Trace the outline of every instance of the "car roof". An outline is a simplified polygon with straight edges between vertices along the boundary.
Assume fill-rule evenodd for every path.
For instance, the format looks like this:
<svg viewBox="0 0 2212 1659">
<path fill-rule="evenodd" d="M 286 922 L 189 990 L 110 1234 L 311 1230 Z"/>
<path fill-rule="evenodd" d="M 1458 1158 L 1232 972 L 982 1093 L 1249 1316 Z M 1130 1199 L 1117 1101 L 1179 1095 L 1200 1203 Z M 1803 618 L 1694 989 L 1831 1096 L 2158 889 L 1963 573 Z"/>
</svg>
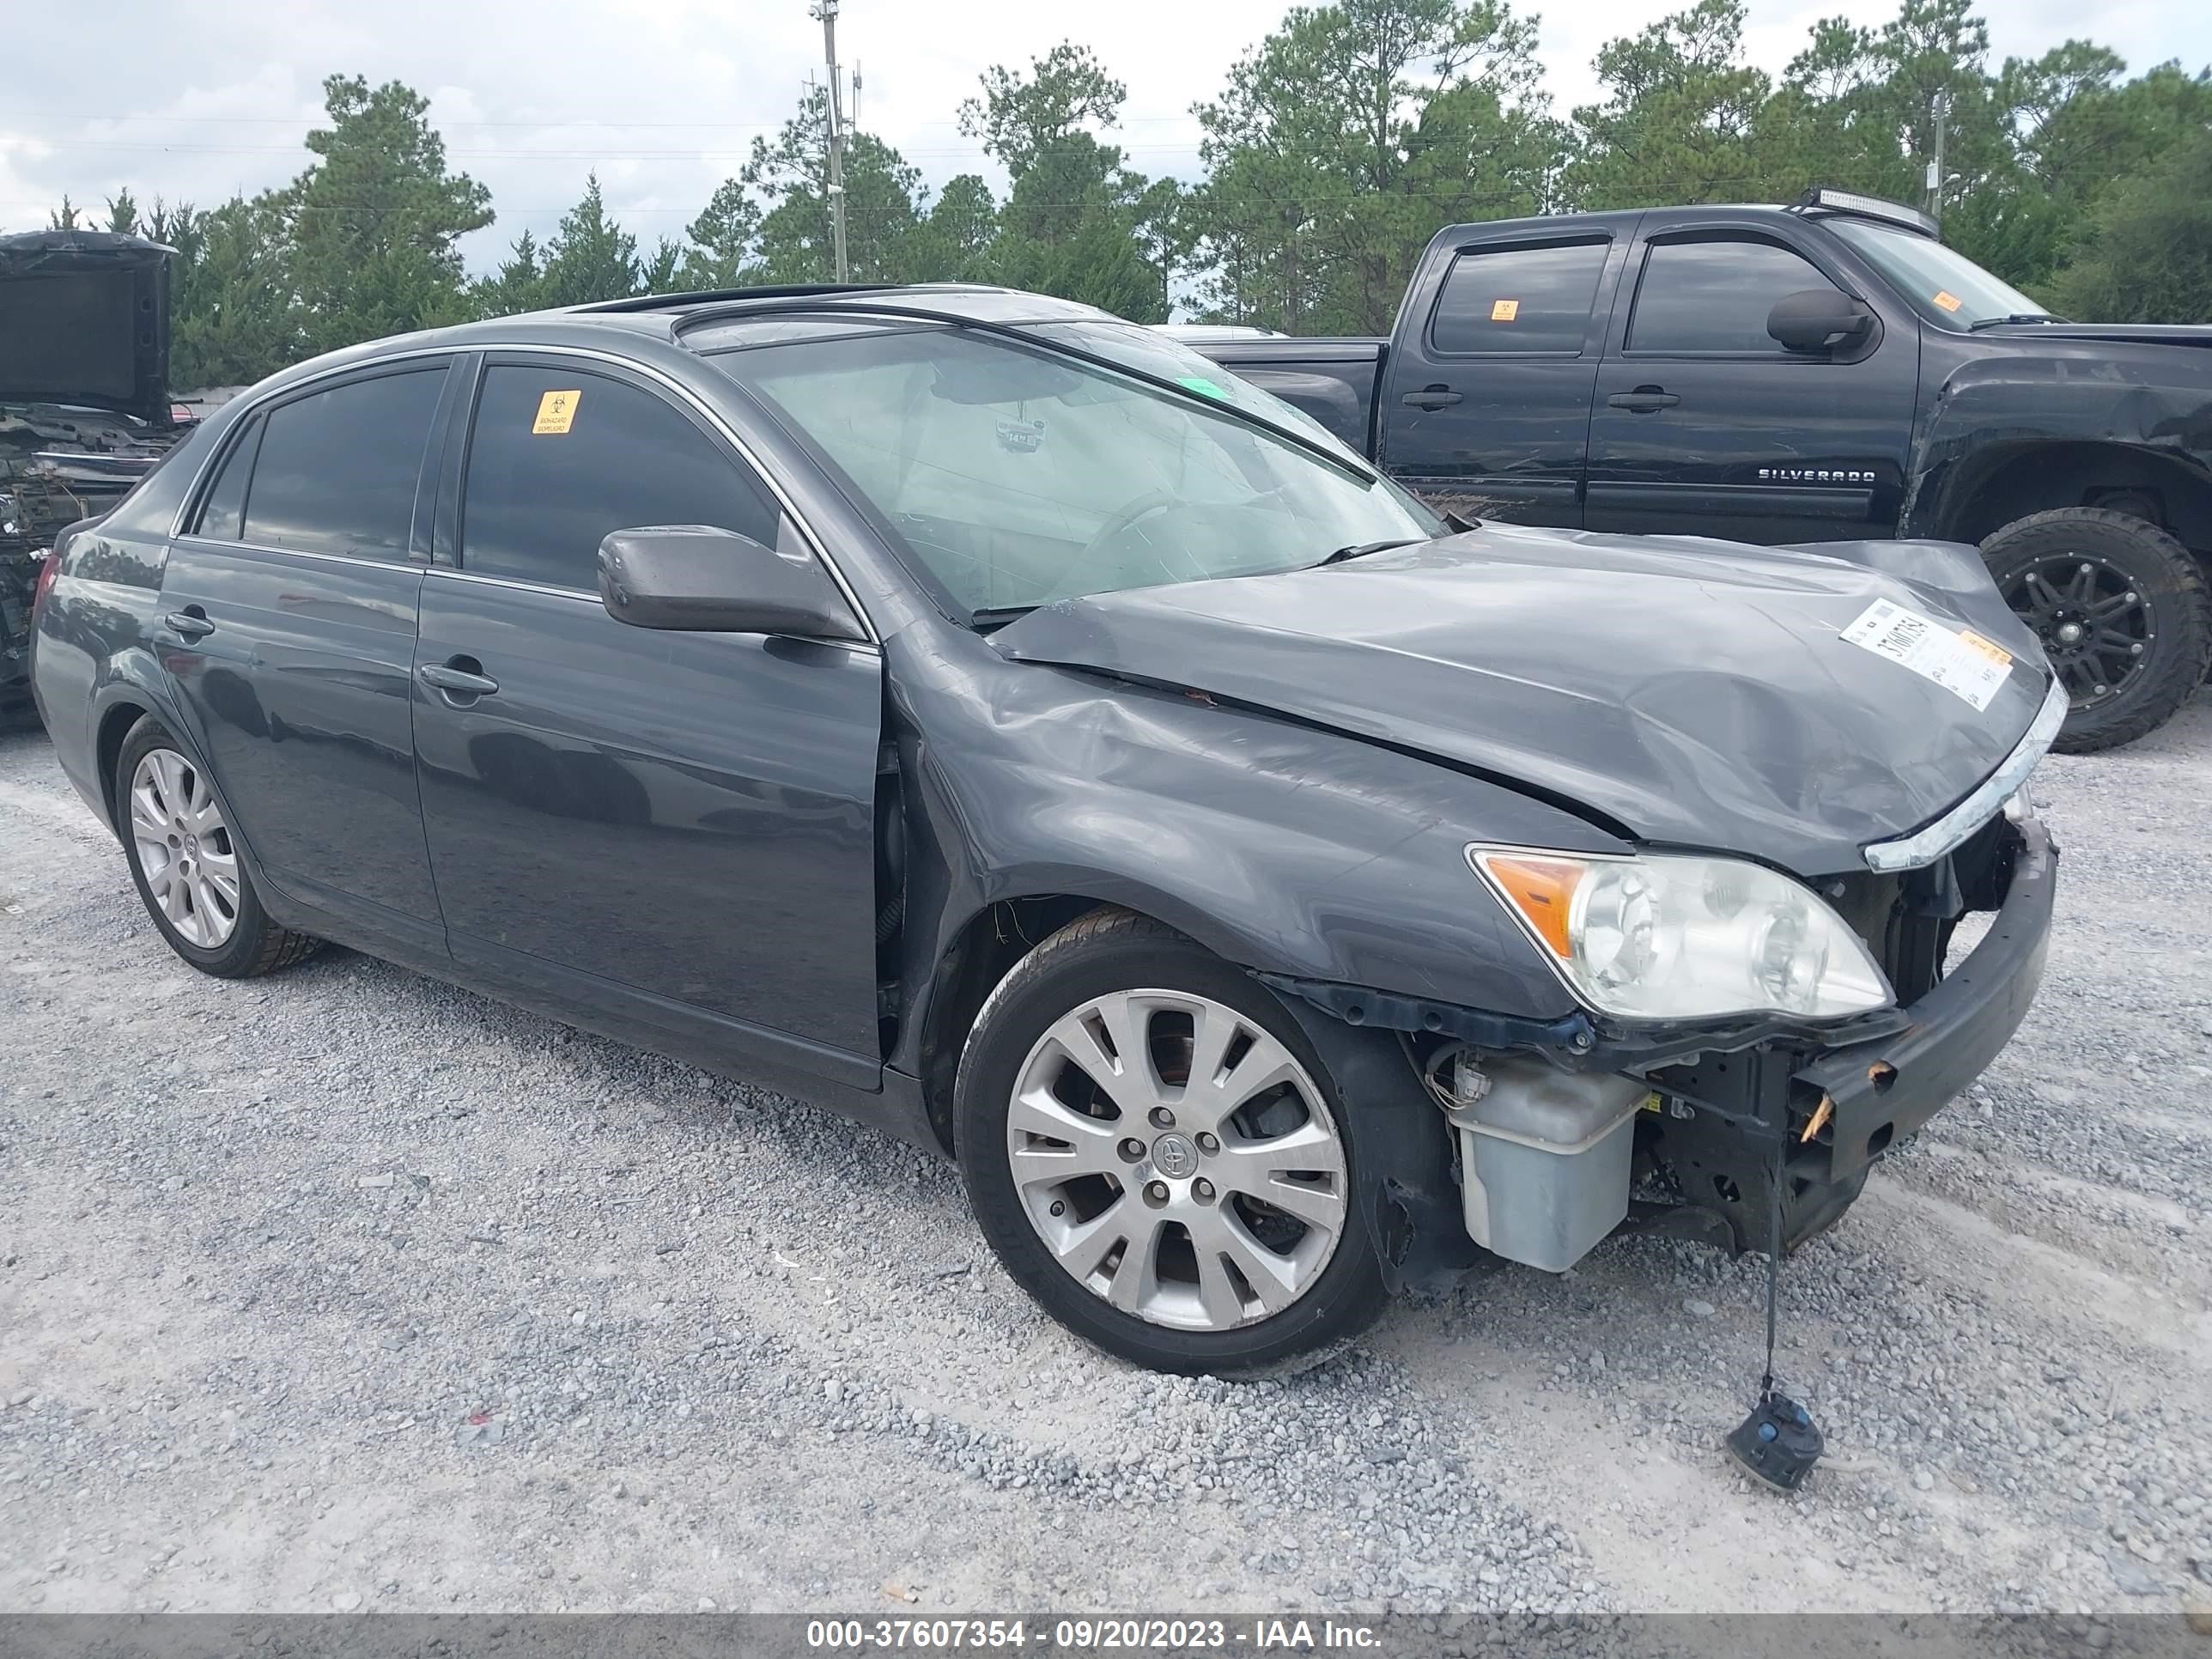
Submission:
<svg viewBox="0 0 2212 1659">
<path fill-rule="evenodd" d="M 1021 290 L 980 284 L 854 284 L 787 285 L 644 295 L 546 311 L 524 313 L 381 338 L 336 350 L 280 372 L 266 383 L 272 386 L 404 353 L 562 344 L 605 348 L 615 332 L 685 349 L 704 345 L 684 337 L 703 324 L 739 323 L 750 317 L 798 312 L 864 316 L 874 307 L 894 306 L 989 323 L 1103 321 L 1133 326 L 1095 307 Z"/>
</svg>

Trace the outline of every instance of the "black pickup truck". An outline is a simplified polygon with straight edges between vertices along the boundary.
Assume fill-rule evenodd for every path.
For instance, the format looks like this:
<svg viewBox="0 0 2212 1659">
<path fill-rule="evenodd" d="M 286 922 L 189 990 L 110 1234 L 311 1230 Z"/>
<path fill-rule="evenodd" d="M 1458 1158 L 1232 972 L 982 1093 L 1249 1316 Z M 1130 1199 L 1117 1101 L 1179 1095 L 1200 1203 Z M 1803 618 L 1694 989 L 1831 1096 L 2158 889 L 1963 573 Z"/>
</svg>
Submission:
<svg viewBox="0 0 2212 1659">
<path fill-rule="evenodd" d="M 1977 542 L 2007 602 L 2038 631 L 2072 702 L 2060 749 L 2098 750 L 2135 739 L 2165 720 L 2203 679 L 2212 653 L 2212 326 L 2088 325 L 2063 322 L 1936 240 L 1934 224 L 1914 210 L 1846 192 L 1816 189 L 1795 206 L 1671 207 L 1462 225 L 1443 230 L 1426 248 L 1389 339 L 1194 338 L 1206 356 L 1304 410 L 1437 506 L 1527 523 L 1785 544 L 1894 536 Z"/>
</svg>

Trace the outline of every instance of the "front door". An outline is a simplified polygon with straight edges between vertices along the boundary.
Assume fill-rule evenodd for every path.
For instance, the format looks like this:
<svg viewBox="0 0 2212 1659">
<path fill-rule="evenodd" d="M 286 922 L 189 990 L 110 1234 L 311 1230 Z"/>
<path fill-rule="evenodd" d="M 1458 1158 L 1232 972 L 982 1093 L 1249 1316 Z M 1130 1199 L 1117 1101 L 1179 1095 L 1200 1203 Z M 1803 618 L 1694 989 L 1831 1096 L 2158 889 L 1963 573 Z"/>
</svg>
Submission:
<svg viewBox="0 0 2212 1659">
<path fill-rule="evenodd" d="M 370 931 L 443 952 L 439 914 L 424 847 L 410 726 L 417 599 L 428 556 L 427 453 L 448 368 L 440 362 L 398 363 L 304 391 L 250 416 L 229 443 L 165 568 L 158 637 L 204 757 L 246 842 L 270 883 Z"/>
<path fill-rule="evenodd" d="M 491 358 L 477 388 L 460 493 L 457 568 L 441 564 L 425 578 L 416 659 L 416 736 L 432 864 L 454 957 L 680 1032 L 720 1028 L 738 1046 L 796 1044 L 812 1068 L 865 1087 L 878 1077 L 873 804 L 882 685 L 876 649 L 761 636 L 653 631 L 615 622 L 597 595 L 596 549 L 609 531 L 651 524 L 708 524 L 790 546 L 775 498 L 696 415 L 647 380 L 522 355 Z"/>
<path fill-rule="evenodd" d="M 1583 523 L 1582 494 L 1592 398 L 1615 263 L 1613 240 L 1602 228 L 1532 240 L 1525 234 L 1502 242 L 1468 241 L 1443 263 L 1432 258 L 1423 268 L 1443 270 L 1412 293 L 1391 348 L 1376 421 L 1384 470 L 1438 508 L 1522 523 L 1576 526 Z"/>
<path fill-rule="evenodd" d="M 1600 373 L 1591 427 L 1586 523 L 1591 530 L 1690 534 L 1768 544 L 1893 535 L 1902 501 L 1918 372 L 1917 329 L 1909 318 L 1884 322 L 1873 342 L 1832 359 L 1787 352 L 1765 331 L 1771 306 L 1792 292 L 1840 286 L 1809 255 L 1760 233 L 1705 232 L 1650 241 L 1616 312 L 1623 314 Z"/>
</svg>

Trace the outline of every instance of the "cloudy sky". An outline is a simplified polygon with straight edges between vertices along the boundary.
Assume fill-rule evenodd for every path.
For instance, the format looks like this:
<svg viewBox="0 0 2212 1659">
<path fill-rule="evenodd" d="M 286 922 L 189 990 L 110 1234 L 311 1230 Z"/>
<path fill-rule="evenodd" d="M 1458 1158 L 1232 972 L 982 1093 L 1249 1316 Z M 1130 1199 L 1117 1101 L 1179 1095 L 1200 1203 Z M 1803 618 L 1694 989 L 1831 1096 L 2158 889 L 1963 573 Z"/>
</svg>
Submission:
<svg viewBox="0 0 2212 1659">
<path fill-rule="evenodd" d="M 595 167 L 617 216 L 645 241 L 680 234 L 719 180 L 735 172 L 752 137 L 779 125 L 821 62 L 821 32 L 804 0 L 239 0 L 187 7 L 168 0 L 103 0 L 96 33 L 79 9 L 45 0 L 0 0 L 11 67 L 0 110 L 0 229 L 39 226 L 64 193 L 94 208 L 118 188 L 201 204 L 285 182 L 306 164 L 300 138 L 320 114 L 319 81 L 332 71 L 400 79 L 428 94 L 453 162 L 491 187 L 498 222 L 465 245 L 472 268 L 486 268 L 520 229 L 550 230 Z M 860 70 L 860 117 L 938 183 L 967 169 L 997 174 L 957 126 L 954 111 L 989 63 L 1022 64 L 1066 36 L 1091 44 L 1130 90 L 1120 137 L 1140 171 L 1192 177 L 1197 171 L 1192 102 L 1217 94 L 1230 64 L 1278 21 L 1287 0 L 1122 0 L 1078 8 L 1042 0 L 843 0 L 840 56 Z M 2175 57 L 2193 71 L 2212 61 L 2212 9 L 2199 0 L 2008 0 L 1987 4 L 1994 55 L 2036 55 L 2073 33 L 2087 33 L 2140 68 Z M 1539 9 L 1549 90 L 1562 112 L 1593 95 L 1592 57 L 1605 40 L 1642 27 L 1685 0 L 1586 0 Z M 1870 24 L 1893 14 L 1893 0 L 1752 0 L 1748 46 L 1755 62 L 1778 71 L 1816 17 L 1841 12 Z"/>
</svg>

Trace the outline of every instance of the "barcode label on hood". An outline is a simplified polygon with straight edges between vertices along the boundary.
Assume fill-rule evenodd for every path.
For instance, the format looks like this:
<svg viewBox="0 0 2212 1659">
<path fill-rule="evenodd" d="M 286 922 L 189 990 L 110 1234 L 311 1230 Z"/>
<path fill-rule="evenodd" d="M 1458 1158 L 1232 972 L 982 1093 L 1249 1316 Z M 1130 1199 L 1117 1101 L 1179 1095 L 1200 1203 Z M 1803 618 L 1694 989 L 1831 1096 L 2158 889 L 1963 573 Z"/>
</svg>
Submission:
<svg viewBox="0 0 2212 1659">
<path fill-rule="evenodd" d="M 1986 709 L 2008 677 L 2013 659 L 2009 653 L 1977 634 L 1953 629 L 1886 599 L 1876 599 L 1841 634 L 1840 638 L 1890 660 L 1954 693 L 1979 712 Z"/>
</svg>

